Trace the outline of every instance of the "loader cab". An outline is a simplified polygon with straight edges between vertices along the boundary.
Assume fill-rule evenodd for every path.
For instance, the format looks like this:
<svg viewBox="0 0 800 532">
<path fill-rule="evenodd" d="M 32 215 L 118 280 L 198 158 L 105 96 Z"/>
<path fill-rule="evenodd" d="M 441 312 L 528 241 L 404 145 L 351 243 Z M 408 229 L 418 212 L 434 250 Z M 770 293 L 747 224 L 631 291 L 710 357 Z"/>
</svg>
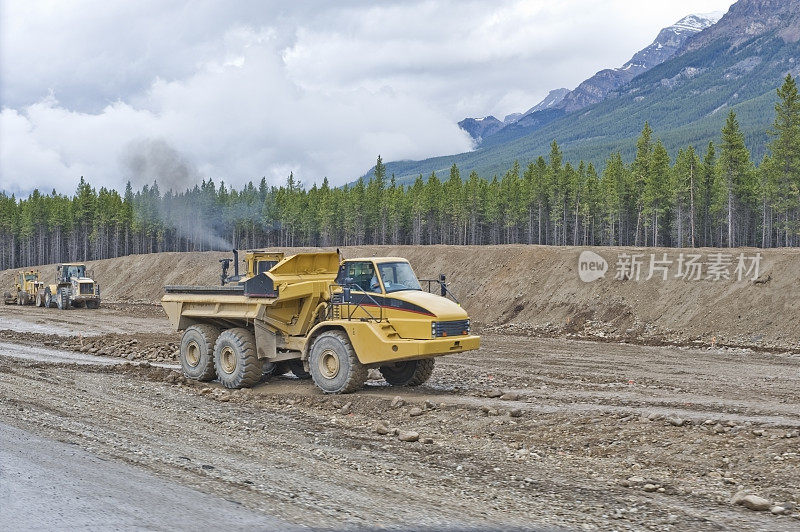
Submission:
<svg viewBox="0 0 800 532">
<path fill-rule="evenodd" d="M 57 280 L 60 282 L 70 282 L 73 277 L 78 278 L 82 278 L 86 277 L 86 266 L 82 264 L 65 264 L 57 266 Z"/>
</svg>

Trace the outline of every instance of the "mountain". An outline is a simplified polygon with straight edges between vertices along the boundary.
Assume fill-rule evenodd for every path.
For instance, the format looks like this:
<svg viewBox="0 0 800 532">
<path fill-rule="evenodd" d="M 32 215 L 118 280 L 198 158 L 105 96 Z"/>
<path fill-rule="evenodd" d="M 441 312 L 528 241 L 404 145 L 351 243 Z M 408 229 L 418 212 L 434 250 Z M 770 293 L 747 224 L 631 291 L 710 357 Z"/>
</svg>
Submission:
<svg viewBox="0 0 800 532">
<path fill-rule="evenodd" d="M 484 138 L 492 135 L 504 127 L 504 123 L 493 116 L 489 116 L 482 118 L 467 118 L 459 122 L 458 123 L 459 127 L 468 133 L 478 144 Z"/>
<path fill-rule="evenodd" d="M 520 116 L 528 115 L 535 112 L 553 108 L 559 105 L 570 92 L 567 88 L 561 88 L 559 89 L 551 90 L 547 96 L 540 102 L 528 110 L 524 113 L 520 114 Z"/>
<path fill-rule="evenodd" d="M 565 96 L 560 106 L 567 112 L 573 112 L 602 101 L 613 91 L 625 85 L 639 75 L 675 56 L 687 40 L 691 37 L 716 23 L 722 15 L 717 13 L 703 15 L 696 14 L 687 16 L 673 25 L 661 30 L 655 40 L 649 46 L 638 52 L 626 63 L 620 68 L 602 70 L 587 80 L 583 82 L 574 90 Z"/>
<path fill-rule="evenodd" d="M 517 138 L 564 115 L 603 101 L 609 94 L 628 83 L 635 77 L 647 71 L 674 56 L 687 40 L 691 36 L 714 24 L 722 14 L 714 13 L 704 15 L 698 14 L 690 15 L 670 26 L 662 29 L 656 38 L 649 46 L 638 52 L 620 68 L 602 70 L 583 82 L 571 91 L 562 88 L 551 91 L 544 100 L 519 116 L 509 115 L 498 128 L 498 120 L 493 117 L 487 117 L 483 119 L 466 119 L 459 122 L 459 126 L 470 134 L 479 146 L 492 136 L 500 132 L 507 126 L 512 126 L 499 138 L 489 141 L 493 145 Z M 491 126 L 484 128 L 476 126 L 473 121 L 482 120 L 481 124 L 490 119 Z M 544 111 L 549 111 L 539 116 L 535 114 Z M 554 113 L 553 109 L 563 112 Z"/>
<path fill-rule="evenodd" d="M 735 110 L 754 160 L 761 160 L 769 139 L 767 133 L 774 118 L 775 92 L 788 72 L 796 77 L 800 72 L 800 2 L 779 0 L 738 0 L 717 23 L 687 39 L 681 48 L 669 59 L 641 74 L 612 92 L 602 101 L 568 114 L 562 109 L 547 109 L 548 113 L 562 112 L 561 116 L 549 117 L 539 125 L 514 138 L 501 139 L 513 125 L 508 125 L 489 137 L 474 151 L 424 160 L 387 163 L 387 172 L 395 174 L 398 179 L 412 179 L 419 175 L 444 172 L 455 162 L 464 176 L 473 170 L 490 179 L 493 174 L 502 175 L 516 159 L 524 165 L 547 153 L 554 138 L 563 149 L 565 159 L 576 162 L 582 159 L 602 168 L 610 154 L 618 151 L 630 161 L 635 152 L 635 142 L 645 122 L 649 122 L 672 156 L 681 148 L 691 144 L 702 150 L 709 141 L 718 141 L 728 110 Z"/>
</svg>

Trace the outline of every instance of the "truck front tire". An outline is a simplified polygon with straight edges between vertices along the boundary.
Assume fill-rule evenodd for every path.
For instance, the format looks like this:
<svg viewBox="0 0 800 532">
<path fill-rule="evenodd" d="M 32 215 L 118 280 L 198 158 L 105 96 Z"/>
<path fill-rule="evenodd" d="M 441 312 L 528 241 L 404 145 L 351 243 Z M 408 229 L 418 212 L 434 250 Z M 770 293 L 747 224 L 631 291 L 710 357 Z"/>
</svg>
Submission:
<svg viewBox="0 0 800 532">
<path fill-rule="evenodd" d="M 69 295 L 67 291 L 63 289 L 57 289 L 56 300 L 57 306 L 59 310 L 65 310 L 69 309 L 70 303 L 69 299 Z"/>
<path fill-rule="evenodd" d="M 419 386 L 429 379 L 433 371 L 436 359 L 430 358 L 428 359 L 416 360 L 401 362 L 380 366 L 379 370 L 387 382 L 393 386 Z"/>
<path fill-rule="evenodd" d="M 236 389 L 246 387 L 252 387 L 260 382 L 263 372 L 263 362 L 258 359 L 256 352 L 256 343 L 254 335 L 251 331 L 243 328 L 234 328 L 223 331 L 219 336 L 214 347 L 214 364 L 219 382 L 227 388 Z"/>
<path fill-rule="evenodd" d="M 214 379 L 216 375 L 214 361 L 214 349 L 216 341 L 220 334 L 220 330 L 210 325 L 202 324 L 191 326 L 184 331 L 181 341 L 179 358 L 185 377 L 200 381 L 209 381 Z"/>
<path fill-rule="evenodd" d="M 328 331 L 322 333 L 315 339 L 310 351 L 309 366 L 311 375 L 316 385 L 326 393 L 336 394 L 341 393 L 351 393 L 361 388 L 366 380 L 368 372 L 367 368 L 360 363 L 349 339 L 343 331 Z"/>
</svg>

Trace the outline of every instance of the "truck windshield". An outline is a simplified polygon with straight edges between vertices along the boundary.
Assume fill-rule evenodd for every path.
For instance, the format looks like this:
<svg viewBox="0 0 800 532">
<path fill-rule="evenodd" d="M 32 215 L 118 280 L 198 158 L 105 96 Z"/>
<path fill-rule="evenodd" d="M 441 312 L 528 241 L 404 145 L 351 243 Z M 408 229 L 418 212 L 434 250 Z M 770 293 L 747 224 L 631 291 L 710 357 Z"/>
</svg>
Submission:
<svg viewBox="0 0 800 532">
<path fill-rule="evenodd" d="M 384 285 L 384 288 L 387 293 L 405 290 L 422 290 L 419 282 L 410 265 L 405 262 L 392 262 L 388 263 L 381 263 L 377 265 Z"/>
</svg>

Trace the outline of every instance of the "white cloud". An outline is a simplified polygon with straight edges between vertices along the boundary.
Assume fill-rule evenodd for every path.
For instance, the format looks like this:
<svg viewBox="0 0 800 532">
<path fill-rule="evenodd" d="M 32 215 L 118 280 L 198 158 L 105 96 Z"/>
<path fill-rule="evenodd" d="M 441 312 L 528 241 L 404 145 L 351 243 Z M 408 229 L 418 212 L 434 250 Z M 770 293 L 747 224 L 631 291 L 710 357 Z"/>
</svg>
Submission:
<svg viewBox="0 0 800 532">
<path fill-rule="evenodd" d="M 118 2 L 91 0 L 67 4 L 56 2 L 0 2 L 0 190 L 26 192 L 35 186 L 69 193 L 83 174 L 94 184 L 119 187 L 127 179 L 143 182 L 163 172 L 183 176 L 176 183 L 207 176 L 237 184 L 263 176 L 281 183 L 290 169 L 306 183 L 327 176 L 339 185 L 367 171 L 379 153 L 387 160 L 421 158 L 469 150 L 469 138 L 454 125 L 463 116 L 502 115 L 527 109 L 554 87 L 572 87 L 601 68 L 619 65 L 654 38 L 659 28 L 690 12 L 727 8 L 727 0 L 678 0 L 668 3 L 609 0 L 471 2 L 454 0 L 403 2 L 243 2 L 232 5 L 209 0 Z M 175 170 L 175 161 L 185 161 L 189 174 Z"/>
</svg>

